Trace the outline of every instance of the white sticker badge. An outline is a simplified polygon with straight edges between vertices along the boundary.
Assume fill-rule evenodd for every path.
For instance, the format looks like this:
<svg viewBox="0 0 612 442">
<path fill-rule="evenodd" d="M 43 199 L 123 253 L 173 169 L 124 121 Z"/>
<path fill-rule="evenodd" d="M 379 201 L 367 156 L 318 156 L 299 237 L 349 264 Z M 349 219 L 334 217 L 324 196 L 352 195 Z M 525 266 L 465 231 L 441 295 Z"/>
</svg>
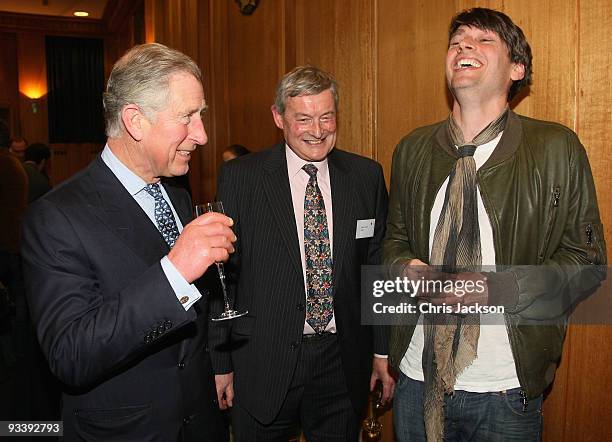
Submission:
<svg viewBox="0 0 612 442">
<path fill-rule="evenodd" d="M 374 233 L 375 219 L 367 219 L 363 220 L 357 220 L 356 231 L 356 239 L 367 238 L 373 237 Z"/>
</svg>

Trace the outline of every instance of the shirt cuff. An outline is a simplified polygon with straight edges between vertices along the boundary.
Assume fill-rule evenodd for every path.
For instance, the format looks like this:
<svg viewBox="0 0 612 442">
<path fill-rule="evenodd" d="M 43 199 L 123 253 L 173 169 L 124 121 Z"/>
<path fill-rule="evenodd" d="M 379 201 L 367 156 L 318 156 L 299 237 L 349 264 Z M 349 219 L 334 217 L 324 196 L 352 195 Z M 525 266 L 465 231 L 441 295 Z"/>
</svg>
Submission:
<svg viewBox="0 0 612 442">
<path fill-rule="evenodd" d="M 374 353 L 374 356 L 375 358 L 388 359 L 388 355 L 382 355 Z"/>
<path fill-rule="evenodd" d="M 187 311 L 193 304 L 199 300 L 202 296 L 196 286 L 187 282 L 167 257 L 166 255 L 161 261 L 161 267 L 173 290 L 177 299 L 181 304 L 183 308 Z"/>
</svg>

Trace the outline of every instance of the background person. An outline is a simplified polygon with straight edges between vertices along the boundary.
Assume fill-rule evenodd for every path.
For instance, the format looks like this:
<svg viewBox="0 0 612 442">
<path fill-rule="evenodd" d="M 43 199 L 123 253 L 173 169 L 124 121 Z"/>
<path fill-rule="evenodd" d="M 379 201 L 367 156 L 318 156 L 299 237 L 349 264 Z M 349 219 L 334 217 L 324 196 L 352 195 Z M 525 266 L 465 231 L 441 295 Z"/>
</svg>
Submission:
<svg viewBox="0 0 612 442">
<path fill-rule="evenodd" d="M 227 147 L 224 151 L 222 155 L 223 157 L 223 161 L 226 162 L 239 157 L 251 153 L 245 146 L 238 144 L 234 144 Z"/>
<path fill-rule="evenodd" d="M 10 152 L 14 154 L 20 161 L 24 162 L 25 151 L 28 146 L 28 142 L 22 137 L 15 137 L 11 139 L 9 148 Z"/>
<path fill-rule="evenodd" d="M 32 202 L 51 190 L 51 186 L 48 175 L 48 167 L 51 155 L 50 147 L 42 143 L 34 143 L 27 147 L 24 156 L 24 168 L 28 176 L 28 204 Z"/>
</svg>

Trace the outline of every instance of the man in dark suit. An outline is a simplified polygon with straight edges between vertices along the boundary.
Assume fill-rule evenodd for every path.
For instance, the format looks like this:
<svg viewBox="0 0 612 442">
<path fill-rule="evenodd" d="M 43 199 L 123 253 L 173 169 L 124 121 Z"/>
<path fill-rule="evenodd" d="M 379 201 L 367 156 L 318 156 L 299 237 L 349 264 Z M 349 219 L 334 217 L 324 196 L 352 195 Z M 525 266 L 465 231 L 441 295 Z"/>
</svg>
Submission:
<svg viewBox="0 0 612 442">
<path fill-rule="evenodd" d="M 335 149 L 337 100 L 336 84 L 330 75 L 316 68 L 308 66 L 295 68 L 281 79 L 272 111 L 276 125 L 283 130 L 285 142 L 263 152 L 248 155 L 225 164 L 219 176 L 218 195 L 225 205 L 227 213 L 236 220 L 237 250 L 229 263 L 230 285 L 239 311 L 248 310 L 248 315 L 234 320 L 228 328 L 215 329 L 214 344 L 223 343 L 223 332 L 229 330 L 231 351 L 224 351 L 225 344 L 214 346 L 212 350 L 220 407 L 233 406 L 233 426 L 237 441 L 271 440 L 286 441 L 300 424 L 308 440 L 357 440 L 360 420 L 367 401 L 368 387 L 380 379 L 383 384 L 385 401 L 391 396 L 394 383 L 387 371 L 387 337 L 384 329 L 361 325 L 360 278 L 361 265 L 378 263 L 387 207 L 387 194 L 381 166 L 375 161 Z"/>
<path fill-rule="evenodd" d="M 216 402 L 210 359 L 206 345 L 207 289 L 193 285 L 213 262 L 226 260 L 233 249 L 232 219 L 220 214 L 207 214 L 192 221 L 192 204 L 186 192 L 163 183 L 163 178 L 187 173 L 190 158 L 197 146 L 208 142 L 200 113 L 206 109 L 199 68 L 188 56 L 157 43 L 134 47 L 115 64 L 109 79 L 104 102 L 108 141 L 102 153 L 88 168 L 33 203 L 25 221 L 23 252 L 28 298 L 39 341 L 53 373 L 65 384 L 63 395 L 64 438 L 68 440 L 201 441 L 222 441 L 227 439 Z"/>
</svg>

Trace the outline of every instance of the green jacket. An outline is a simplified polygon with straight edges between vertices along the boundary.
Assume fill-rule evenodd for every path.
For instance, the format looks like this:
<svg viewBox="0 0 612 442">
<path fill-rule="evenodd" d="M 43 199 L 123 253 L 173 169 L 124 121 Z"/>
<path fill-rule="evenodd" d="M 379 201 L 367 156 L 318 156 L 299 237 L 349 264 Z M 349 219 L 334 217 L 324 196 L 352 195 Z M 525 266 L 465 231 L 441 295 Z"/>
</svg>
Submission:
<svg viewBox="0 0 612 442">
<path fill-rule="evenodd" d="M 510 111 L 506 128 L 498 145 L 489 159 L 478 171 L 477 176 L 481 196 L 492 226 L 497 266 L 506 266 L 503 272 L 490 274 L 488 280 L 491 305 L 505 305 L 505 321 L 520 383 L 529 398 L 538 397 L 552 381 L 564 342 L 568 311 L 574 304 L 592 293 L 605 278 L 606 250 L 592 176 L 586 153 L 575 133 L 561 125 L 520 116 Z M 437 193 L 458 158 L 442 122 L 416 130 L 401 140 L 394 153 L 393 160 L 386 236 L 383 245 L 383 263 L 390 265 L 402 263 L 414 258 L 429 262 L 429 241 L 430 213 Z M 413 326 L 392 326 L 389 358 L 392 365 L 397 369 L 409 345 L 414 330 Z M 416 324 L 416 317 L 408 323 Z"/>
</svg>

